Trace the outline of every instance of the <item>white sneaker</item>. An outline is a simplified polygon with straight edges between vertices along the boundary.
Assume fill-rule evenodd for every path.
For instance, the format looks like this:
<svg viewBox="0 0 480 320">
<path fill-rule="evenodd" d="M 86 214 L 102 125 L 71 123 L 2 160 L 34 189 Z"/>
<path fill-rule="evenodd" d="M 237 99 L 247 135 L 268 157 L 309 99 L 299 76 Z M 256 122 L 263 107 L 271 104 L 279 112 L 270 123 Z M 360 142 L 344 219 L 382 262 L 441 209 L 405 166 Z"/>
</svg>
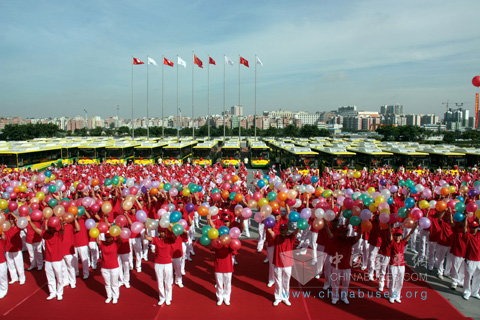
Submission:
<svg viewBox="0 0 480 320">
<path fill-rule="evenodd" d="M 361 269 L 363 271 L 367 269 L 367 267 L 366 266 L 362 266 Z"/>
<path fill-rule="evenodd" d="M 21 285 L 24 285 L 25 284 L 25 280 L 21 281 L 19 281 L 20 286 Z"/>
<path fill-rule="evenodd" d="M 142 269 L 140 268 L 138 268 L 136 269 L 137 273 L 141 273 L 142 271 Z"/>
<path fill-rule="evenodd" d="M 171 301 L 169 300 L 167 300 L 166 303 L 167 306 L 171 305 Z"/>
<path fill-rule="evenodd" d="M 9 284 L 13 284 L 17 282 L 17 280 L 12 280 L 9 282 Z"/>
<path fill-rule="evenodd" d="M 291 302 L 288 300 L 283 300 L 284 304 L 288 306 L 291 306 Z"/>
<path fill-rule="evenodd" d="M 311 265 L 316 265 L 317 263 L 317 261 L 313 261 L 312 260 Z"/>
<path fill-rule="evenodd" d="M 444 278 L 442 274 L 438 274 L 437 276 L 440 280 L 444 280 Z"/>
<path fill-rule="evenodd" d="M 185 271 L 181 271 L 181 273 L 182 275 L 186 275 Z"/>
<path fill-rule="evenodd" d="M 276 300 L 273 302 L 273 306 L 278 306 L 280 304 L 281 300 Z"/>
<path fill-rule="evenodd" d="M 179 288 L 183 288 L 185 286 L 181 283 L 179 284 L 178 285 Z"/>
<path fill-rule="evenodd" d="M 225 300 L 224 303 L 225 305 L 230 306 L 230 301 Z"/>
<path fill-rule="evenodd" d="M 112 300 L 112 298 L 107 298 L 105 301 L 106 304 L 110 303 Z"/>
<path fill-rule="evenodd" d="M 332 304 L 335 305 L 338 301 L 338 299 L 332 299 Z"/>
<path fill-rule="evenodd" d="M 191 262 L 193 260 L 189 257 L 186 259 Z"/>
<path fill-rule="evenodd" d="M 379 292 L 383 292 L 383 288 L 384 290 L 383 286 L 380 286 L 378 290 Z"/>
<path fill-rule="evenodd" d="M 29 271 L 30 271 L 36 268 L 36 266 L 31 266 L 26 270 Z"/>
<path fill-rule="evenodd" d="M 117 304 L 118 301 L 119 300 L 114 298 L 112 302 L 112 304 Z"/>
<path fill-rule="evenodd" d="M 57 299 L 57 301 L 59 301 L 63 300 L 63 296 L 58 296 Z"/>
<path fill-rule="evenodd" d="M 480 294 L 476 294 L 474 295 L 470 296 L 472 297 L 480 300 Z"/>
<path fill-rule="evenodd" d="M 269 261 L 269 259 L 267 258 L 262 262 L 264 263 L 268 263 Z"/>
<path fill-rule="evenodd" d="M 315 279 L 320 279 L 320 275 L 318 273 L 315 277 Z"/>
<path fill-rule="evenodd" d="M 223 300 L 218 300 L 217 302 L 217 306 L 220 306 L 223 302 Z"/>
<path fill-rule="evenodd" d="M 389 298 L 389 302 L 392 304 L 396 301 L 392 298 Z"/>
<path fill-rule="evenodd" d="M 401 303 L 401 302 L 400 298 L 396 298 L 395 300 L 397 303 Z"/>
<path fill-rule="evenodd" d="M 57 296 L 55 295 L 50 295 L 45 299 L 47 300 L 51 300 L 55 298 Z"/>
<path fill-rule="evenodd" d="M 274 284 L 274 282 L 268 282 L 267 287 L 272 287 Z"/>
<path fill-rule="evenodd" d="M 345 297 L 346 298 L 342 298 L 341 300 L 344 304 L 348 305 L 349 304 L 349 300 Z"/>
<path fill-rule="evenodd" d="M 238 265 L 238 263 L 235 259 L 234 265 Z"/>
<path fill-rule="evenodd" d="M 469 296 L 467 295 L 463 295 L 463 299 L 468 300 L 469 300 Z"/>
<path fill-rule="evenodd" d="M 87 280 L 89 277 L 90 276 L 83 276 L 83 280 Z"/>
<path fill-rule="evenodd" d="M 76 284 L 70 284 L 70 286 L 73 290 L 74 289 L 76 288 Z"/>
<path fill-rule="evenodd" d="M 195 252 L 193 251 L 190 252 L 191 255 L 195 255 Z"/>
<path fill-rule="evenodd" d="M 450 287 L 452 290 L 456 290 L 457 286 L 457 284 L 456 283 L 452 283 Z"/>
<path fill-rule="evenodd" d="M 128 283 L 126 283 L 124 284 L 127 289 L 130 288 L 130 284 Z"/>
<path fill-rule="evenodd" d="M 158 303 L 158 305 L 163 305 L 165 302 L 165 300 L 160 300 Z"/>
</svg>

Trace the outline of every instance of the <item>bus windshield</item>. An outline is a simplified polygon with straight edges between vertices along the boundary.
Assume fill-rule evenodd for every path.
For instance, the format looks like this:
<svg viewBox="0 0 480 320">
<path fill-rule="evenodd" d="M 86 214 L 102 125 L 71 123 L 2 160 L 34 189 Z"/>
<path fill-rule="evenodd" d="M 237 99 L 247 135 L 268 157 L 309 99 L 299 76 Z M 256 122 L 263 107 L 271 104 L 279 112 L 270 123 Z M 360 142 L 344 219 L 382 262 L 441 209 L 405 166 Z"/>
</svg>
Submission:
<svg viewBox="0 0 480 320">
<path fill-rule="evenodd" d="M 194 158 L 198 158 L 209 159 L 211 158 L 211 148 L 194 148 L 193 150 L 193 154 Z"/>
<path fill-rule="evenodd" d="M 177 148 L 173 149 L 169 148 L 168 149 L 164 149 L 164 158 L 167 158 L 180 159 L 181 151 L 181 149 Z"/>
<path fill-rule="evenodd" d="M 0 154 L 0 163 L 5 165 L 10 168 L 16 168 L 17 166 L 17 155 L 13 154 Z"/>
<path fill-rule="evenodd" d="M 340 156 L 335 159 L 335 163 L 334 164 L 335 168 L 339 168 L 343 169 L 345 167 L 351 168 L 354 167 L 354 158 L 352 157 L 340 157 Z"/>
<path fill-rule="evenodd" d="M 316 168 L 317 166 L 316 159 L 316 155 L 296 155 L 295 158 L 295 166 L 299 168 L 300 169 L 306 168 L 307 166 L 311 168 Z"/>
<path fill-rule="evenodd" d="M 258 159 L 263 158 L 261 159 L 268 160 L 269 158 L 269 150 L 267 149 L 253 149 L 252 147 L 251 151 L 251 155 L 252 159 Z"/>
<path fill-rule="evenodd" d="M 225 158 L 232 158 L 237 160 L 240 159 L 240 153 L 239 149 L 222 149 L 222 157 Z"/>
<path fill-rule="evenodd" d="M 107 148 L 106 151 L 106 157 L 108 158 L 112 157 L 113 158 L 122 158 L 124 157 L 124 153 L 122 148 Z"/>
<path fill-rule="evenodd" d="M 153 157 L 153 149 L 149 148 L 136 148 L 135 151 L 135 157 L 137 158 L 152 159 Z"/>
<path fill-rule="evenodd" d="M 79 157 L 84 158 L 95 159 L 96 157 L 96 150 L 93 148 L 83 148 L 79 149 Z"/>
</svg>

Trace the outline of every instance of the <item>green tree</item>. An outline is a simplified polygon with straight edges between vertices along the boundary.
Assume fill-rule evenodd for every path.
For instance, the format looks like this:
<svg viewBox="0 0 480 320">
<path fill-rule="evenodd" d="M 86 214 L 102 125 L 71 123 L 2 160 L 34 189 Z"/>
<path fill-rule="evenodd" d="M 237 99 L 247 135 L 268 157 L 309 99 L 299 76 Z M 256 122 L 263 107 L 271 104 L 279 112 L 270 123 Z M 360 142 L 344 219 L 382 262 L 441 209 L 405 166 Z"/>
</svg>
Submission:
<svg viewBox="0 0 480 320">
<path fill-rule="evenodd" d="M 299 131 L 298 127 L 292 124 L 289 125 L 282 129 L 282 135 L 285 137 L 297 137 L 299 132 Z"/>
<path fill-rule="evenodd" d="M 276 137 L 278 134 L 278 129 L 274 127 L 269 127 L 268 129 L 264 130 L 263 129 L 262 135 L 266 137 Z"/>
<path fill-rule="evenodd" d="M 445 132 L 443 137 L 443 141 L 450 144 L 450 143 L 454 143 L 456 139 L 456 135 L 455 132 L 451 131 L 446 131 L 448 132 Z"/>
<path fill-rule="evenodd" d="M 302 126 L 299 131 L 299 136 L 302 137 L 308 138 L 311 137 L 315 137 L 319 135 L 319 130 L 317 126 L 315 125 L 311 125 L 307 124 Z"/>
<path fill-rule="evenodd" d="M 125 126 L 121 126 L 123 127 L 118 128 L 117 133 L 117 135 L 122 136 L 126 136 L 131 135 L 131 131 L 130 131 L 129 127 Z"/>
<path fill-rule="evenodd" d="M 101 136 L 103 132 L 103 128 L 99 126 L 98 126 L 95 128 L 90 130 L 89 132 L 90 136 Z"/>
<path fill-rule="evenodd" d="M 320 128 L 322 129 L 319 129 L 318 136 L 321 137 L 330 137 L 331 134 L 329 130 L 324 128 Z"/>
<path fill-rule="evenodd" d="M 74 131 L 74 135 L 77 136 L 87 136 L 87 130 L 86 128 L 83 128 L 79 129 L 75 129 Z"/>
</svg>

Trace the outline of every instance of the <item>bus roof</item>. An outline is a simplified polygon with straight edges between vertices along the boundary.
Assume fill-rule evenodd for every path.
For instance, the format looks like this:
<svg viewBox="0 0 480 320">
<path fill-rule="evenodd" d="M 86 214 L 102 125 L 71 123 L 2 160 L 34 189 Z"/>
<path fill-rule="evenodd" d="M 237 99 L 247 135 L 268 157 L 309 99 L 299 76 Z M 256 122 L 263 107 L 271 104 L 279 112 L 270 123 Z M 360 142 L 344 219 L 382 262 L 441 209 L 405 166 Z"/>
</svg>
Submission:
<svg viewBox="0 0 480 320">
<path fill-rule="evenodd" d="M 192 148 L 199 149 L 208 148 L 212 148 L 216 146 L 218 143 L 215 141 L 206 141 L 202 143 L 199 143 L 195 146 Z"/>
</svg>

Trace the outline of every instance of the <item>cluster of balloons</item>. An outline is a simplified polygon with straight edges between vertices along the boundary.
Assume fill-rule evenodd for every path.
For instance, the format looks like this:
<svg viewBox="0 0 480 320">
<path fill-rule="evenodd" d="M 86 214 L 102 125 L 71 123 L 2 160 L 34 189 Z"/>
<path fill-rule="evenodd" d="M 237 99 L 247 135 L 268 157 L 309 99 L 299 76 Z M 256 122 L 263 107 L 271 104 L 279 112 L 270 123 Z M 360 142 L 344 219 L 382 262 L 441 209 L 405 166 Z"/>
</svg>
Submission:
<svg viewBox="0 0 480 320">
<path fill-rule="evenodd" d="M 225 246 L 229 246 L 234 250 L 239 250 L 241 247 L 241 241 L 237 238 L 241 235 L 241 230 L 235 226 L 230 229 L 226 226 L 222 226 L 218 229 L 212 227 L 207 225 L 202 228 L 202 235 L 200 239 L 200 243 L 205 246 L 211 245 L 215 248 L 219 249 Z"/>
</svg>

